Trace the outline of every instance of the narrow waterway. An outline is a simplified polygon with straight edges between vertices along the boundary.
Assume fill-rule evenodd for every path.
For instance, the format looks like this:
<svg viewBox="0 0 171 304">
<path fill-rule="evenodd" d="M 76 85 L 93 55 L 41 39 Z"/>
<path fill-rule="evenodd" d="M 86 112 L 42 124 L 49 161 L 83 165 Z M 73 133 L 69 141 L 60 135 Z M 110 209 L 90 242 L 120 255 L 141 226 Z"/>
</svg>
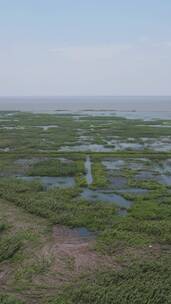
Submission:
<svg viewBox="0 0 171 304">
<path fill-rule="evenodd" d="M 86 159 L 85 163 L 86 177 L 87 184 L 90 185 L 93 183 L 93 180 L 91 166 L 91 161 L 90 156 L 87 156 Z"/>
</svg>

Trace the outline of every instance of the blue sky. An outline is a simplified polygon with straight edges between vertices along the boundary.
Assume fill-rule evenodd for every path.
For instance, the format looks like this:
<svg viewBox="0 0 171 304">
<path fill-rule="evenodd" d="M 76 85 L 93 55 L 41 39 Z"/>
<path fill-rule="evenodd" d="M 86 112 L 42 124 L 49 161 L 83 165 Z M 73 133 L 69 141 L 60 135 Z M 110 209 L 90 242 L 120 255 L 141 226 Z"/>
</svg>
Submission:
<svg viewBox="0 0 171 304">
<path fill-rule="evenodd" d="M 60 0 L 33 0 L 8 0 L 0 1 L 0 95 L 171 95 L 171 0 L 165 0 L 135 0 L 105 0 L 85 0 Z"/>
</svg>

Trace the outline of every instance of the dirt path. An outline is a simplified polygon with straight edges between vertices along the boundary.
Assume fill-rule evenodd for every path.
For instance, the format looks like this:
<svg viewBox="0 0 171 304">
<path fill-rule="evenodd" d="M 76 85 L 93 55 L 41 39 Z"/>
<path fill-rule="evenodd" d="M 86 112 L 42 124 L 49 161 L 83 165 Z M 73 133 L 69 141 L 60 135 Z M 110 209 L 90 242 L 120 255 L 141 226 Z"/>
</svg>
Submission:
<svg viewBox="0 0 171 304">
<path fill-rule="evenodd" d="M 88 236 L 81 236 L 78 229 L 72 229 L 62 226 L 58 225 L 53 228 L 53 239 L 54 243 L 50 248 L 47 244 L 43 249 L 43 253 L 46 257 L 49 253 L 54 256 L 53 270 L 70 276 L 79 273 L 83 271 L 89 271 L 93 269 L 99 269 L 102 267 L 112 265 L 113 263 L 112 259 L 106 256 L 102 256 L 98 254 L 93 250 L 93 246 L 95 242 L 95 237 L 93 234 Z"/>
<path fill-rule="evenodd" d="M 82 274 L 88 273 L 97 269 L 103 269 L 104 267 L 117 268 L 118 266 L 114 258 L 98 254 L 93 248 L 95 243 L 95 235 L 83 229 L 71 229 L 65 226 L 57 225 L 51 228 L 46 220 L 40 218 L 30 214 L 19 208 L 9 203 L 0 200 L 0 218 L 9 224 L 8 234 L 13 235 L 19 233 L 26 235 L 26 239 L 22 241 L 23 245 L 19 254 L 18 259 L 4 261 L 0 266 L 0 292 L 12 294 L 23 299 L 29 304 L 42 303 L 42 299 L 49 296 L 55 295 L 58 290 L 64 283 L 72 281 L 77 278 Z"/>
</svg>

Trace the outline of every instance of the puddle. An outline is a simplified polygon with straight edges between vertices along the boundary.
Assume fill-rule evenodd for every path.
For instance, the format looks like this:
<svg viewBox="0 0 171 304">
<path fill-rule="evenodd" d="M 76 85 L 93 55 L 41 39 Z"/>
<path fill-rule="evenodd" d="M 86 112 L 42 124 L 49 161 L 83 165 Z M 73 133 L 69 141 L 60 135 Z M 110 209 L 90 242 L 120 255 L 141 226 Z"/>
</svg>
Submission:
<svg viewBox="0 0 171 304">
<path fill-rule="evenodd" d="M 93 138 L 89 136 L 85 135 L 80 135 L 78 139 L 78 143 L 79 141 L 80 143 L 84 141 L 86 142 L 90 142 L 93 141 Z"/>
<path fill-rule="evenodd" d="M 106 149 L 103 145 L 97 144 L 85 144 L 83 145 L 67 146 L 62 147 L 57 151 L 66 152 L 71 152 L 69 151 L 74 152 L 108 152 L 113 151 L 113 149 L 107 148 Z"/>
<path fill-rule="evenodd" d="M 34 158 L 26 159 L 19 159 L 14 162 L 17 164 L 25 167 L 28 166 L 33 165 L 40 162 L 44 162 L 50 160 L 59 160 L 63 163 L 69 164 L 73 162 L 72 160 L 60 157 L 59 158 L 55 158 L 41 157 L 32 157 Z"/>
<path fill-rule="evenodd" d="M 53 227 L 53 246 L 51 250 L 54 254 L 55 262 L 53 263 L 56 273 L 63 274 L 64 279 L 67 271 L 67 276 L 68 274 L 71 279 L 71 275 L 75 272 L 78 277 L 78 273 L 82 273 L 86 271 L 92 271 L 92 269 L 97 270 L 105 266 L 112 267 L 113 263 L 113 260 L 102 255 L 97 254 L 92 248 L 92 246 L 94 243 L 96 235 L 85 228 L 79 228 L 71 229 L 64 226 L 57 225 Z M 49 246 L 42 249 L 44 253 L 49 252 Z M 69 261 L 72 267 L 68 273 L 68 265 Z"/>
<path fill-rule="evenodd" d="M 148 171 L 143 171 L 141 172 L 134 177 L 138 180 L 140 180 L 153 179 L 154 177 L 153 173 Z"/>
<path fill-rule="evenodd" d="M 93 183 L 93 180 L 91 168 L 91 161 L 89 156 L 87 156 L 86 159 L 85 163 L 86 177 L 87 184 L 90 185 Z"/>
<path fill-rule="evenodd" d="M 166 175 L 162 174 L 162 175 L 156 177 L 157 181 L 158 181 L 163 184 L 167 186 L 171 186 L 171 175 Z"/>
<path fill-rule="evenodd" d="M 148 148 L 156 151 L 157 152 L 170 152 L 171 150 L 171 143 L 166 143 L 158 141 L 156 142 L 146 146 Z"/>
<path fill-rule="evenodd" d="M 126 186 L 127 184 L 127 179 L 124 177 L 117 176 L 115 177 L 111 177 L 110 179 L 111 187 L 121 188 Z"/>
<path fill-rule="evenodd" d="M 22 158 L 24 159 L 19 159 L 15 161 L 15 163 L 20 165 L 23 166 L 27 166 L 38 163 L 42 161 L 45 161 L 49 159 L 47 158 L 39 158 L 33 157 L 35 158 L 26 159 Z"/>
<path fill-rule="evenodd" d="M 158 139 L 150 137 L 141 137 L 140 140 L 143 141 L 144 148 L 156 151 L 157 152 L 166 152 L 171 150 L 171 137 L 169 136 L 162 136 Z"/>
<path fill-rule="evenodd" d="M 82 197 L 87 200 L 98 201 L 113 203 L 115 203 L 117 206 L 122 207 L 128 208 L 130 207 L 132 203 L 129 201 L 125 199 L 121 196 L 117 194 L 106 192 L 97 191 L 97 190 L 84 189 L 82 193 L 81 194 Z"/>
<path fill-rule="evenodd" d="M 86 228 L 84 227 L 80 227 L 82 228 L 76 228 L 72 229 L 72 233 L 79 236 L 79 237 L 84 238 L 90 238 L 88 239 L 93 238 L 95 238 L 95 234 Z"/>
<path fill-rule="evenodd" d="M 163 165 L 165 172 L 167 172 L 171 173 L 171 159 L 167 159 L 163 164 Z"/>
<path fill-rule="evenodd" d="M 144 149 L 144 145 L 143 144 L 131 143 L 114 143 L 116 144 L 109 145 L 103 146 L 105 145 L 95 144 L 85 144 L 81 145 L 67 146 L 62 147 L 57 151 L 66 152 L 105 152 L 120 151 L 129 150 L 127 149 L 134 150 L 140 150 Z"/>
<path fill-rule="evenodd" d="M 153 150 L 157 152 L 166 152 L 171 151 L 171 143 L 167 142 L 158 141 L 152 142 L 134 143 L 126 142 L 122 142 L 112 141 L 107 144 L 108 145 L 94 144 L 86 144 L 69 146 L 65 146 L 61 147 L 58 151 L 65 152 L 107 152 L 118 151 L 133 150 L 138 151 L 142 150 L 147 149 Z"/>
<path fill-rule="evenodd" d="M 45 131 L 46 131 L 51 128 L 59 128 L 59 126 L 55 125 L 42 125 L 38 126 L 34 126 L 32 127 L 41 128 Z"/>
<path fill-rule="evenodd" d="M 46 189 L 48 189 L 56 187 L 65 188 L 74 187 L 75 185 L 75 181 L 73 177 L 56 177 L 42 176 L 44 177 L 36 176 L 18 176 L 16 177 L 26 181 L 32 181 L 39 180 L 43 185 Z"/>
<path fill-rule="evenodd" d="M 148 190 L 147 189 L 135 188 L 131 188 L 127 189 L 123 189 L 117 190 L 117 192 L 122 193 L 128 193 L 139 194 L 143 194 L 148 192 Z"/>
<path fill-rule="evenodd" d="M 68 164 L 69 164 L 73 163 L 73 160 L 64 158 L 62 157 L 60 157 L 56 159 L 59 160 L 63 163 Z"/>
<path fill-rule="evenodd" d="M 18 126 L 2 126 L 0 127 L 1 129 L 12 130 L 24 130 L 25 128 L 26 127 Z"/>
<path fill-rule="evenodd" d="M 163 137 L 159 139 L 161 140 L 157 140 L 154 138 L 147 138 L 143 137 L 138 139 L 142 140 L 142 143 L 131 142 L 125 141 L 127 142 L 123 142 L 115 140 L 108 141 L 109 148 L 111 144 L 112 147 L 113 145 L 113 150 L 118 151 L 129 150 L 133 150 L 137 151 L 145 149 L 148 149 L 153 150 L 157 152 L 166 152 L 171 151 L 171 138 L 169 137 Z"/>
<path fill-rule="evenodd" d="M 120 160 L 104 160 L 106 161 L 102 161 L 102 164 L 109 170 L 114 170 L 114 169 L 118 170 L 122 168 L 123 166 L 124 168 L 125 162 L 126 161 Z"/>
<path fill-rule="evenodd" d="M 164 119 L 170 120 L 171 116 L 171 114 L 170 112 L 162 111 L 155 111 L 157 112 L 151 111 L 146 112 L 144 111 L 116 111 L 116 116 L 123 117 L 129 119 L 140 119 L 144 121 L 148 121 L 150 122 L 157 119 Z"/>
<path fill-rule="evenodd" d="M 9 119 L 4 119 L 0 118 L 0 123 L 1 121 L 6 122 L 11 122 L 11 120 Z"/>
<path fill-rule="evenodd" d="M 127 209 L 121 208 L 120 207 L 117 211 L 117 215 L 120 216 L 124 217 L 125 216 L 126 216 L 128 212 Z"/>
<path fill-rule="evenodd" d="M 121 142 L 114 140 L 109 141 L 107 143 L 108 145 L 112 145 L 113 146 L 113 150 L 117 151 L 128 150 L 128 149 L 133 150 L 140 150 L 144 149 L 144 145 L 142 144 L 131 142 Z"/>
<path fill-rule="evenodd" d="M 14 112 L 9 112 L 4 115 L 7 116 L 14 116 L 19 113 L 16 111 L 12 111 Z"/>
<path fill-rule="evenodd" d="M 155 171 L 159 172 L 161 174 L 166 174 L 170 173 L 171 175 L 171 161 L 170 159 L 166 159 L 168 160 L 164 161 L 160 164 L 155 164 Z"/>
<path fill-rule="evenodd" d="M 171 126 L 171 125 L 165 125 L 167 124 L 163 125 L 162 124 L 158 125 L 154 125 L 156 124 L 152 125 L 148 124 L 150 125 L 137 125 L 143 127 L 148 127 L 161 128 L 170 128 Z"/>
<path fill-rule="evenodd" d="M 146 164 L 149 160 L 145 158 L 137 158 L 135 159 L 128 159 L 127 161 L 119 159 L 113 160 L 108 160 L 102 161 L 102 164 L 109 170 L 119 170 L 125 167 L 132 169 L 139 170 L 141 170 Z"/>
<path fill-rule="evenodd" d="M 165 161 L 164 161 L 160 164 L 155 164 L 155 172 L 160 173 L 160 175 L 155 176 L 156 180 L 163 184 L 167 186 L 171 186 L 171 166 L 170 159 L 169 159 Z"/>
<path fill-rule="evenodd" d="M 156 166 L 153 171 L 153 172 L 146 171 L 142 171 L 134 177 L 138 180 L 153 180 L 163 184 L 167 186 L 171 186 L 171 172 L 170 170 L 171 168 L 166 165 L 166 166 L 161 167 L 156 165 Z"/>
<path fill-rule="evenodd" d="M 9 152 L 10 150 L 11 149 L 7 147 L 5 148 L 0 148 L 0 151 L 5 152 Z"/>
<path fill-rule="evenodd" d="M 129 169 L 136 170 L 142 170 L 144 168 L 145 164 L 146 163 L 138 162 L 130 162 L 126 165 Z"/>
<path fill-rule="evenodd" d="M 69 228 L 64 226 L 56 225 L 55 227 L 54 225 L 53 232 L 55 237 L 62 237 L 63 240 L 67 239 L 68 242 L 73 241 L 74 238 L 75 240 L 79 238 L 80 241 L 80 238 L 84 240 L 85 239 L 90 239 L 95 238 L 95 233 L 91 231 L 84 227 L 74 228 Z"/>
</svg>

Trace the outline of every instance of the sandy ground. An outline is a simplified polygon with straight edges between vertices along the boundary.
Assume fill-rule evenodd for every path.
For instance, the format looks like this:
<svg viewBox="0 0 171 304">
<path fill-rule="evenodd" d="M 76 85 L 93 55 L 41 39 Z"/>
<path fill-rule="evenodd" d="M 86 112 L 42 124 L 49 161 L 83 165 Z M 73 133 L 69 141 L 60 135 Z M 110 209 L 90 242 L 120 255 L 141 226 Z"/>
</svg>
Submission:
<svg viewBox="0 0 171 304">
<path fill-rule="evenodd" d="M 70 261 L 70 271 L 79 272 L 85 270 L 91 270 L 97 268 L 97 269 L 101 267 L 107 265 L 112 262 L 111 258 L 97 254 L 93 249 L 93 247 L 95 240 L 95 236 L 91 236 L 85 237 L 80 236 L 77 229 L 70 229 L 63 226 L 58 226 L 58 225 L 53 228 L 53 235 L 55 246 L 54 251 L 55 249 L 55 254 L 60 260 L 67 259 Z M 60 264 L 57 265 L 60 266 Z"/>
</svg>

